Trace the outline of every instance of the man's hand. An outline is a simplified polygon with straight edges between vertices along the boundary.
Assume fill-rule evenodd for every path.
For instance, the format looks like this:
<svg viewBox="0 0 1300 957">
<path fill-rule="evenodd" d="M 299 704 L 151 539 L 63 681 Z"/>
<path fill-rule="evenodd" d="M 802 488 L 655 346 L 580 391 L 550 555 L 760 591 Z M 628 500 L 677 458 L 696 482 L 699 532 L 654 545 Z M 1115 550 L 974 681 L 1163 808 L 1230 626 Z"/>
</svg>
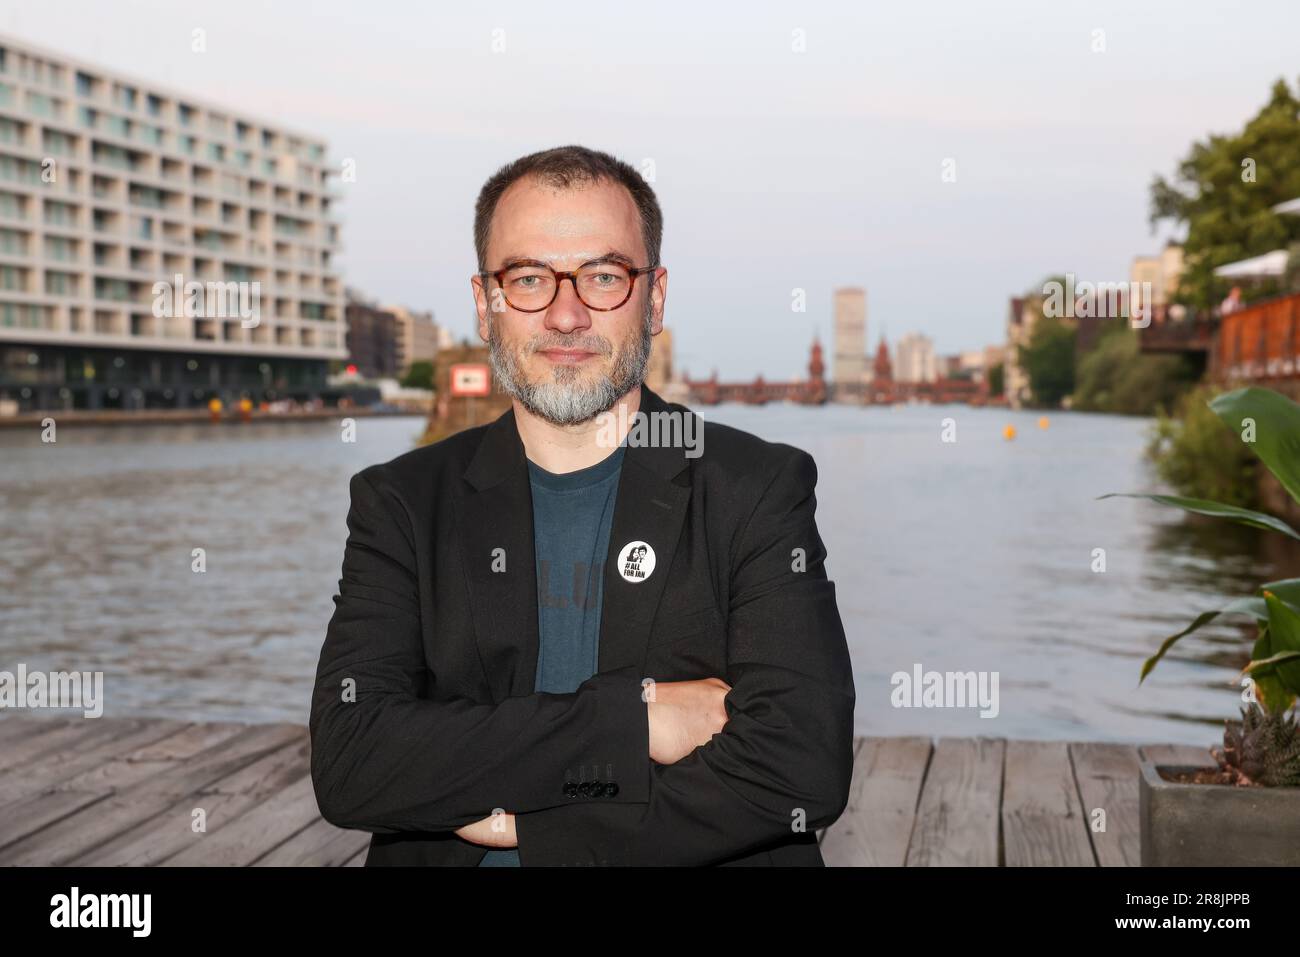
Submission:
<svg viewBox="0 0 1300 957">
<path fill-rule="evenodd" d="M 517 848 L 517 840 L 514 814 L 504 813 L 493 815 L 455 830 L 456 835 L 469 842 L 493 848 Z"/>
<path fill-rule="evenodd" d="M 732 687 L 718 677 L 696 680 L 654 683 L 651 687 L 654 694 L 647 696 L 650 758 L 658 764 L 673 764 L 690 754 L 695 748 L 709 743 L 713 735 L 721 733 L 728 719 L 724 701 Z"/>
</svg>

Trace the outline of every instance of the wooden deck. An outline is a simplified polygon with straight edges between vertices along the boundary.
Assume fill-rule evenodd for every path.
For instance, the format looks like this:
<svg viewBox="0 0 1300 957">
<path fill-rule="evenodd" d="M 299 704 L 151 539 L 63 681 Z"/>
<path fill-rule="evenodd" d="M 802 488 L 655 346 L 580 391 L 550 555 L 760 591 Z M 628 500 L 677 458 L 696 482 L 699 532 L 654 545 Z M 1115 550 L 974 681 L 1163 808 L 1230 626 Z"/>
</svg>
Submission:
<svg viewBox="0 0 1300 957">
<path fill-rule="evenodd" d="M 309 773 L 309 738 L 305 727 L 289 724 L 190 723 L 161 719 L 78 719 L 10 713 L 0 716 L 0 865 L 232 865 L 361 866 L 370 834 L 336 828 L 319 817 Z M 821 836 L 827 865 L 918 866 L 1137 865 L 1138 851 L 1138 753 L 1166 763 L 1211 764 L 1208 750 L 1188 746 L 1042 742 L 980 738 L 859 738 L 850 801 L 844 815 Z M 1087 823 L 1095 807 L 1106 811 L 1106 831 L 1094 833 Z M 199 808 L 206 814 L 206 834 L 191 827 Z"/>
</svg>

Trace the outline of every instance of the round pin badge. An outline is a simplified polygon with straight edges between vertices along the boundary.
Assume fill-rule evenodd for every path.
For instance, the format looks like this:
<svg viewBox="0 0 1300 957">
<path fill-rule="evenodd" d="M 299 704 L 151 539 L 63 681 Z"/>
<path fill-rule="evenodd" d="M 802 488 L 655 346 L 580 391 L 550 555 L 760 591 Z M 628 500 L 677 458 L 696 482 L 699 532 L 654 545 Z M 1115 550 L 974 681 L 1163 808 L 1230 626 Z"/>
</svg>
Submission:
<svg viewBox="0 0 1300 957">
<path fill-rule="evenodd" d="M 648 578 L 655 568 L 655 553 L 653 549 L 648 543 L 641 541 L 634 541 L 624 546 L 619 552 L 618 565 L 619 574 L 627 581 L 634 583 L 638 583 Z"/>
</svg>

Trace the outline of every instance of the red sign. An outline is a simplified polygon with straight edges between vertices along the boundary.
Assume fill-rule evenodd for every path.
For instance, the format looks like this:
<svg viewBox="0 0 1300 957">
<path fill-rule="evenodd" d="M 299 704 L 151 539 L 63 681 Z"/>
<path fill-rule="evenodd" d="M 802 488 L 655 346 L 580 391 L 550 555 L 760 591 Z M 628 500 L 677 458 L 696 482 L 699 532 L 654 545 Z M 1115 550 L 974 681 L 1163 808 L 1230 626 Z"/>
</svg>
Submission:
<svg viewBox="0 0 1300 957">
<path fill-rule="evenodd" d="M 450 367 L 450 391 L 452 396 L 460 397 L 479 396 L 488 396 L 490 392 L 490 377 L 488 364 L 455 364 Z"/>
</svg>

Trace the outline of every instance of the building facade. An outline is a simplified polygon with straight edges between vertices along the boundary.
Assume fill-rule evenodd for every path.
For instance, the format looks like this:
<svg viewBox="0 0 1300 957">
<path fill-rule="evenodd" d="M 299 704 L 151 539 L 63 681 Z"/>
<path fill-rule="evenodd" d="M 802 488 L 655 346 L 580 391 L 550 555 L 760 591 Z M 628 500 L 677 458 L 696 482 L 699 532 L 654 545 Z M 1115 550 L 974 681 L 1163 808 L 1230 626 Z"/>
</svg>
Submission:
<svg viewBox="0 0 1300 957">
<path fill-rule="evenodd" d="M 1159 254 L 1151 256 L 1138 256 L 1134 258 L 1130 273 L 1130 283 L 1151 283 L 1152 302 L 1148 305 L 1162 307 L 1172 302 L 1177 293 L 1179 282 L 1184 268 L 1183 247 L 1173 242 L 1167 244 Z"/>
<path fill-rule="evenodd" d="M 363 379 L 397 378 L 403 370 L 401 363 L 401 323 L 394 313 L 357 298 L 349 297 L 346 307 L 346 341 L 349 364 L 356 367 L 357 372 Z"/>
<path fill-rule="evenodd" d="M 866 353 L 866 331 L 867 315 L 866 292 L 863 288 L 848 287 L 835 290 L 833 298 L 833 326 L 834 334 L 831 376 L 833 388 L 841 399 L 846 395 L 859 396 L 867 366 Z"/>
<path fill-rule="evenodd" d="M 934 349 L 932 340 L 920 333 L 909 333 L 902 336 L 896 344 L 893 371 L 894 380 L 900 382 L 934 382 L 939 378 L 937 358 Z"/>
<path fill-rule="evenodd" d="M 1028 374 L 1019 363 L 1019 348 L 1028 344 L 1034 326 L 1041 313 L 1041 305 L 1031 297 L 1013 297 L 1010 302 L 1006 331 L 1005 357 L 1003 377 L 1005 397 L 1012 408 L 1021 408 L 1030 398 L 1030 384 Z"/>
<path fill-rule="evenodd" d="M 383 309 L 393 316 L 397 324 L 397 349 L 396 362 L 399 375 L 404 375 L 413 363 L 421 361 L 433 363 L 439 348 L 440 336 L 431 311 L 417 312 L 400 305 L 388 305 Z"/>
<path fill-rule="evenodd" d="M 346 358 L 343 289 L 334 267 L 339 235 L 324 141 L 194 98 L 0 35 L 0 398 L 16 399 L 20 410 L 185 407 L 220 399 L 321 398 L 330 361 Z"/>
</svg>

